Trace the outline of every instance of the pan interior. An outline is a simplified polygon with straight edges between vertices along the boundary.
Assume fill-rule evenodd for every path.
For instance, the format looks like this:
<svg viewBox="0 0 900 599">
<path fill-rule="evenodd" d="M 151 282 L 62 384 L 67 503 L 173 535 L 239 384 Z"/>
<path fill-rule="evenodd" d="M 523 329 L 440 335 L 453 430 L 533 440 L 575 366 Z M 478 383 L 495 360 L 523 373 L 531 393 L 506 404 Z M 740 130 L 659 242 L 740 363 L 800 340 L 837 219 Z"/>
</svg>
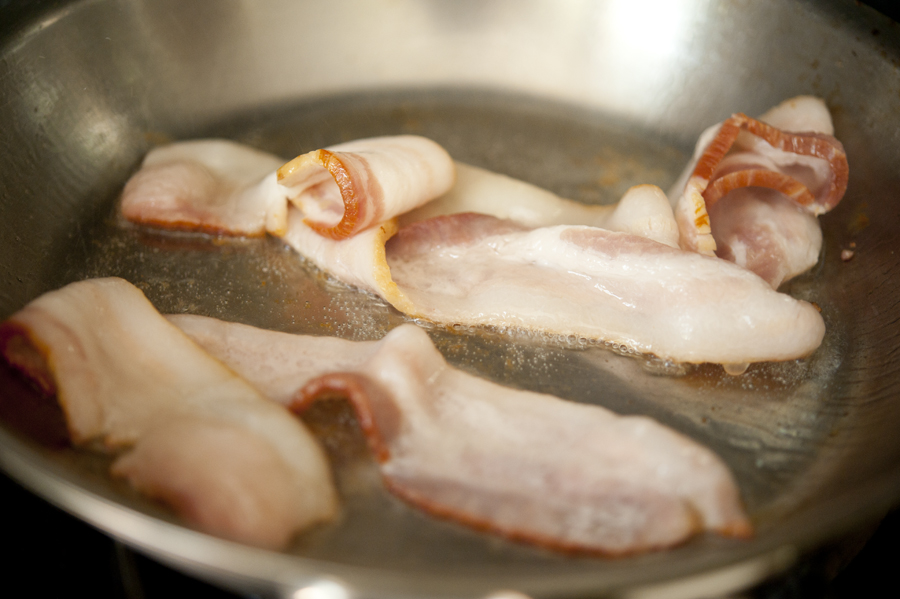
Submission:
<svg viewBox="0 0 900 599">
<path fill-rule="evenodd" d="M 612 348 L 487 331 L 429 327 L 430 336 L 453 365 L 500 383 L 610 408 L 622 414 L 647 414 L 712 448 L 732 467 L 761 538 L 814 498 L 831 479 L 821 476 L 842 424 L 853 412 L 839 396 L 837 374 L 848 347 L 840 306 L 826 286 L 825 262 L 835 255 L 837 241 L 829 237 L 827 215 L 825 257 L 814 271 L 793 281 L 784 291 L 819 304 L 829 328 L 823 346 L 809 359 L 773 364 L 755 364 L 742 376 L 728 376 L 718 366 L 680 367 L 615 352 Z M 528 97 L 474 90 L 387 91 L 326 97 L 241 113 L 189 132 L 184 137 L 227 137 L 287 158 L 320 147 L 360 137 L 407 133 L 423 135 L 441 143 L 454 158 L 523 179 L 584 203 L 614 203 L 633 184 L 652 183 L 667 189 L 688 160 L 692 148 L 648 130 L 577 107 Z M 106 192 L 82 199 L 89 208 L 69 217 L 75 224 L 56 238 L 29 284 L 32 295 L 89 277 L 120 276 L 138 285 L 161 312 L 201 314 L 294 333 L 333 335 L 356 340 L 377 339 L 406 319 L 379 299 L 333 281 L 274 239 L 229 239 L 143 230 L 123 223 L 115 211 L 124 176 Z M 689 560 L 716 552 L 746 550 L 746 542 L 703 536 L 671 552 L 613 561 L 558 555 L 485 535 L 423 515 L 385 492 L 347 411 L 317 411 L 309 418 L 333 457 L 344 506 L 341 520 L 298 537 L 289 553 L 343 565 L 437 573 L 467 570 L 514 574 L 593 572 L 641 569 L 679 555 Z M 160 519 L 174 521 L 166 511 L 104 476 L 105 460 L 89 453 L 37 441 L 27 418 L 7 417 L 5 428 L 32 445 L 34 451 L 69 470 L 85 488 Z M 5 413 L 48 409 L 7 371 Z M 146 131 L 144 149 L 168 139 L 166 132 Z M 7 298 L 3 314 L 18 308 Z"/>
</svg>

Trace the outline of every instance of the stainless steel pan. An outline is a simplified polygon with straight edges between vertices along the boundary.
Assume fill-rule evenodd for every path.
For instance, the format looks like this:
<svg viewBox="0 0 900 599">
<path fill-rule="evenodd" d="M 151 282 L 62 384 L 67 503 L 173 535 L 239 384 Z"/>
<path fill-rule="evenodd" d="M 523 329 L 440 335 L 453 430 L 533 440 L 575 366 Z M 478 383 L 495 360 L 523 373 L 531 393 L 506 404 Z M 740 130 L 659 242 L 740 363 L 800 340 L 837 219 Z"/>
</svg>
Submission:
<svg viewBox="0 0 900 599">
<path fill-rule="evenodd" d="M 316 147 L 367 135 L 414 132 L 435 138 L 457 158 L 520 177 L 587 203 L 613 201 L 631 184 L 649 182 L 665 187 L 675 179 L 701 129 L 737 110 L 754 115 L 795 94 L 825 97 L 851 161 L 851 181 L 844 203 L 822 219 L 826 243 L 819 266 L 785 290 L 818 303 L 829 327 L 824 346 L 808 361 L 756 366 L 739 378 L 710 367 L 661 374 L 643 362 L 599 348 L 565 349 L 531 340 L 435 329 L 431 334 L 452 363 L 502 382 L 655 417 L 716 449 L 736 472 L 759 534 L 749 542 L 703 537 L 671 551 L 616 561 L 567 557 L 516 545 L 421 515 L 384 493 L 364 458 L 342 449 L 336 456 L 345 505 L 343 520 L 305 535 L 286 553 L 264 552 L 183 529 L 168 513 L 105 476 L 106 460 L 54 444 L 50 424 L 35 426 L 33 416 L 46 408 L 19 378 L 0 370 L 0 466 L 32 490 L 135 547 L 186 571 L 244 590 L 309 597 L 483 596 L 506 589 L 537 596 L 625 595 L 639 597 L 709 595 L 746 587 L 791 564 L 801 554 L 878 517 L 900 501 L 900 331 L 897 310 L 900 211 L 893 204 L 900 182 L 900 37 L 893 22 L 852 1 L 817 2 L 761 1 L 454 2 L 399 0 L 388 2 L 95 2 L 58 3 L 5 26 L 0 57 L 0 319 L 43 292 L 79 278 L 116 274 L 139 284 L 162 311 L 195 312 L 285 330 L 375 339 L 403 319 L 374 298 L 336 286 L 273 240 L 224 242 L 149 234 L 118 225 L 113 207 L 122 185 L 149 147 L 167 140 L 214 135 L 230 137 L 288 157 Z M 845 263 L 840 250 L 853 248 L 856 255 Z"/>
</svg>

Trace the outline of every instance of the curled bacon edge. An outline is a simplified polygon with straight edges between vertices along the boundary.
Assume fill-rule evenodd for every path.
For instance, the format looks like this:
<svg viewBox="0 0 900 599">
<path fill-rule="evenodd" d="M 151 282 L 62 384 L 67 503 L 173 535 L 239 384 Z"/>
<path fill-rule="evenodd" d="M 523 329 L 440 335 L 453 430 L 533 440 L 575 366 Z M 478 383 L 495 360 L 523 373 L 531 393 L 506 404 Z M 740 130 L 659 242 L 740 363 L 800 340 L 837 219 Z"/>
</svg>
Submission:
<svg viewBox="0 0 900 599">
<path fill-rule="evenodd" d="M 843 145 L 832 136 L 818 133 L 797 133 L 784 131 L 741 113 L 736 113 L 723 122 L 718 132 L 699 159 L 682 195 L 679 222 L 680 227 L 688 226 L 689 235 L 682 234 L 682 248 L 714 256 L 716 245 L 712 235 L 707 209 L 730 192 L 741 187 L 765 187 L 781 192 L 798 204 L 817 215 L 827 212 L 838 203 L 846 191 L 849 175 L 849 166 Z M 781 151 L 823 159 L 828 162 L 831 172 L 831 179 L 823 196 L 817 199 L 806 186 L 788 175 L 765 169 L 747 169 L 730 172 L 719 177 L 714 177 L 716 169 L 735 142 L 743 129 Z"/>
<path fill-rule="evenodd" d="M 299 156 L 280 167 L 277 171 L 277 179 L 280 183 L 289 178 L 297 171 L 309 164 L 317 164 L 327 170 L 337 185 L 344 204 L 344 212 L 340 222 L 332 226 L 326 226 L 310 220 L 304 220 L 305 224 L 322 236 L 337 240 L 345 239 L 357 232 L 359 223 L 363 216 L 362 211 L 366 208 L 357 195 L 356 188 L 360 186 L 359 182 L 354 181 L 350 171 L 335 153 L 324 149 L 319 149 Z"/>
</svg>

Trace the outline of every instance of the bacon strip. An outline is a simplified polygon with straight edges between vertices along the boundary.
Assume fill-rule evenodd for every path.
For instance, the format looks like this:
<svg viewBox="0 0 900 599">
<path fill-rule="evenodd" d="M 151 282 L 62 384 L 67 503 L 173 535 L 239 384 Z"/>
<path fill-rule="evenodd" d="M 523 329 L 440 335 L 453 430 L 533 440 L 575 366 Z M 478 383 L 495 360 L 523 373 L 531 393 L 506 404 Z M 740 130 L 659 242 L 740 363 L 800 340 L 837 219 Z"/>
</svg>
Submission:
<svg viewBox="0 0 900 599">
<path fill-rule="evenodd" d="M 767 187 L 781 192 L 790 197 L 800 205 L 807 206 L 816 214 L 825 213 L 837 204 L 843 196 L 848 183 L 849 169 L 847 159 L 841 143 L 833 137 L 815 133 L 788 133 L 737 112 L 723 123 L 718 134 L 696 165 L 692 177 L 702 189 L 703 196 L 709 206 L 733 189 L 749 186 Z M 748 169 L 729 173 L 713 178 L 715 172 L 725 155 L 731 148 L 741 130 L 745 130 L 762 139 L 774 148 L 795 154 L 820 158 L 828 162 L 830 169 L 830 181 L 817 198 L 800 182 L 785 174 L 761 169 Z"/>
<path fill-rule="evenodd" d="M 651 185 L 632 188 L 615 207 L 584 207 L 530 185 L 474 167 L 458 165 L 458 184 L 438 200 L 402 216 L 401 240 L 387 242 L 399 230 L 396 219 L 386 220 L 343 240 L 321 235 L 310 221 L 334 211 L 335 227 L 346 214 L 343 201 L 319 203 L 318 197 L 342 198 L 342 190 L 319 160 L 324 154 L 297 159 L 282 169 L 287 183 L 297 182 L 276 233 L 300 253 L 341 281 L 380 296 L 406 315 L 447 324 L 461 323 L 531 330 L 601 340 L 676 361 L 730 363 L 792 359 L 810 354 L 819 345 L 824 331 L 820 317 L 805 303 L 785 307 L 778 296 L 767 297 L 745 281 L 737 285 L 780 314 L 773 323 L 793 311 L 798 315 L 783 328 L 725 326 L 741 339 L 727 345 L 722 334 L 705 338 L 700 331 L 715 332 L 717 326 L 747 318 L 762 323 L 757 311 L 735 294 L 718 292 L 708 297 L 726 297 L 726 302 L 710 304 L 710 312 L 696 311 L 696 305 L 708 305 L 687 292 L 684 281 L 691 280 L 698 290 L 708 285 L 731 288 L 733 276 L 724 266 L 703 265 L 708 280 L 697 281 L 690 273 L 689 258 L 675 250 L 678 230 L 662 192 Z M 549 226 L 583 220 L 623 233 L 647 243 L 627 242 L 628 251 L 613 251 L 638 278 L 630 281 L 604 259 L 598 263 L 590 247 L 571 243 Z M 777 286 L 781 278 L 808 267 L 809 248 L 793 255 L 787 268 L 756 269 Z M 510 219 L 504 232 L 497 230 L 498 219 L 448 214 L 466 208 Z M 351 189 L 371 188 L 366 169 L 359 167 L 359 174 L 345 177 Z M 711 246 L 715 247 L 702 194 L 694 190 Z M 671 323 L 693 322 L 689 331 L 674 331 Z M 464 261 L 443 246 L 464 248 Z M 756 264 L 759 253 L 753 248 L 745 265 Z M 663 260 L 656 246 L 661 244 L 672 246 Z M 731 228 L 742 241 L 748 237 L 740 226 Z M 774 212 L 793 221 L 798 219 L 785 210 Z M 785 231 L 805 231 L 806 221 Z M 409 243 L 414 238 L 427 239 L 427 244 Z M 646 274 L 656 267 L 666 275 Z M 737 135 L 735 145 L 743 149 L 745 144 Z M 734 255 L 740 260 L 740 248 L 736 242 Z M 623 329 L 625 322 L 633 323 L 633 330 Z M 459 245 L 462 237 L 475 242 Z M 632 314 L 652 315 L 639 320 Z M 776 247 L 752 243 L 748 247 Z M 506 232 L 519 240 L 504 239 Z M 558 287 L 547 290 L 549 280 Z M 646 327 L 652 320 L 661 326 Z M 655 301 L 665 296 L 669 303 Z M 767 157 L 774 165 L 779 159 Z"/>
<path fill-rule="evenodd" d="M 152 150 L 139 170 L 124 187 L 121 208 L 123 216 L 130 221 L 153 226 L 218 234 L 254 236 L 269 233 L 280 236 L 286 233 L 289 202 L 304 210 L 307 225 L 319 234 L 334 239 L 348 238 L 422 204 L 446 192 L 454 182 L 454 163 L 444 149 L 430 140 L 415 135 L 364 139 L 313 151 L 285 163 L 282 159 L 227 140 L 201 140 L 176 143 Z"/>
<path fill-rule="evenodd" d="M 784 196 L 773 190 L 747 187 L 735 190 L 709 208 L 712 230 L 717 246 L 717 256 L 747 269 L 763 278 L 773 289 L 777 289 L 780 284 L 810 269 L 818 261 L 822 242 L 822 233 L 817 218 Z"/>
<path fill-rule="evenodd" d="M 73 443 L 83 446 L 101 446 L 120 455 L 111 467 L 114 474 L 126 478 L 139 490 L 172 506 L 188 522 L 207 532 L 254 545 L 275 548 L 283 547 L 295 533 L 336 514 L 336 494 L 324 454 L 311 434 L 284 409 L 262 397 L 255 389 L 205 352 L 157 313 L 139 290 L 121 279 L 98 279 L 73 284 L 40 297 L 0 325 L 0 351 L 11 364 L 36 379 L 43 390 L 55 393 L 65 415 Z"/>
<path fill-rule="evenodd" d="M 452 186 L 455 174 L 453 161 L 444 149 L 433 141 L 417 136 L 397 136 L 372 138 L 340 144 L 324 150 L 317 150 L 297 157 L 278 169 L 278 182 L 288 190 L 288 197 L 304 212 L 306 224 L 319 234 L 334 239 L 346 239 L 366 229 L 419 206 L 443 194 Z"/>
<path fill-rule="evenodd" d="M 534 185 L 477 167 L 456 162 L 457 180 L 453 187 L 441 197 L 399 217 L 401 227 L 438 216 L 469 212 L 484 214 L 510 220 L 529 228 L 563 225 L 583 225 L 636 234 L 677 248 L 679 232 L 671 206 L 662 190 L 653 185 L 638 185 L 631 188 L 615 205 L 588 205 L 566 199 Z"/>
<path fill-rule="evenodd" d="M 121 206 L 122 215 L 129 221 L 158 227 L 221 234 L 253 236 L 264 235 L 266 231 L 284 231 L 285 194 L 278 192 L 274 172 L 283 161 L 275 156 L 226 140 L 196 140 L 167 145 L 150 151 L 140 169 L 127 183 L 123 191 Z"/>
<path fill-rule="evenodd" d="M 437 322 L 544 331 L 551 334 L 601 340 L 678 362 L 736 363 L 794 359 L 812 353 L 824 336 L 824 323 L 814 306 L 776 292 L 757 276 L 726 261 L 672 248 L 641 237 L 589 227 L 563 226 L 530 230 L 486 215 L 463 214 L 435 218 L 405 227 L 387 244 L 386 255 L 393 279 L 415 309 L 410 315 Z"/>
<path fill-rule="evenodd" d="M 470 213 L 436 217 L 406 226 L 393 237 L 393 230 L 370 230 L 349 240 L 335 241 L 317 235 L 303 224 L 299 214 L 291 213 L 287 243 L 340 280 L 380 296 L 407 315 L 439 323 L 491 326 L 503 329 L 537 330 L 560 336 L 600 340 L 679 362 L 737 363 L 793 359 L 809 355 L 820 345 L 825 330 L 821 316 L 810 304 L 776 293 L 756 276 L 729 263 L 671 247 L 637 236 L 588 227 L 549 227 L 531 230 L 511 221 Z"/>
<path fill-rule="evenodd" d="M 415 308 L 394 281 L 385 255 L 385 244 L 397 231 L 397 220 L 390 220 L 360 233 L 351 238 L 339 241 L 319 235 L 305 223 L 302 212 L 292 207 L 288 215 L 288 229 L 282 240 L 322 270 L 344 283 L 379 296 L 402 312 L 411 313 Z"/>
<path fill-rule="evenodd" d="M 709 255 L 715 255 L 716 245 L 708 211 L 715 203 L 732 191 L 747 187 L 767 188 L 780 192 L 814 215 L 822 214 L 835 206 L 845 194 L 849 175 L 847 158 L 841 143 L 829 134 L 822 132 L 786 132 L 764 122 L 739 113 L 724 121 L 708 141 L 706 132 L 700 140 L 704 151 L 697 157 L 689 179 L 684 185 L 676 204 L 675 213 L 681 233 L 681 247 Z M 810 98 L 799 98 L 787 102 L 770 112 L 779 124 L 789 124 L 791 114 L 810 111 L 809 106 L 821 102 Z M 759 144 L 746 149 L 748 142 L 740 142 L 743 131 L 752 134 L 769 148 L 764 150 Z M 818 117 L 819 108 L 815 106 L 812 117 L 801 118 L 800 123 L 817 125 L 822 119 Z M 811 179 L 800 180 L 796 174 L 804 169 L 823 172 Z M 828 168 L 817 168 L 816 161 L 822 161 Z M 742 151 L 728 155 L 733 147 Z"/>
<path fill-rule="evenodd" d="M 740 505 L 738 492 L 725 466 L 710 452 L 648 418 L 618 416 L 602 408 L 566 402 L 549 396 L 503 388 L 450 368 L 420 330 L 407 326 L 390 333 L 377 353 L 353 373 L 326 375 L 304 386 L 293 408 L 301 412 L 319 398 L 339 395 L 352 401 L 380 465 L 385 482 L 394 493 L 432 513 L 513 538 L 563 550 L 617 555 L 669 547 L 704 529 L 737 536 L 750 534 L 750 525 Z"/>
<path fill-rule="evenodd" d="M 289 399 L 298 413 L 324 397 L 350 399 L 389 490 L 433 514 L 516 539 L 557 549 L 617 555 L 670 547 L 705 529 L 736 536 L 748 536 L 752 528 L 741 506 L 738 490 L 726 466 L 709 450 L 646 417 L 621 417 L 601 407 L 564 401 L 551 396 L 509 389 L 458 371 L 447 364 L 423 330 L 409 324 L 398 327 L 379 342 L 356 343 L 336 339 L 290 335 L 197 316 L 175 316 L 169 318 L 206 349 L 280 402 Z"/>
</svg>

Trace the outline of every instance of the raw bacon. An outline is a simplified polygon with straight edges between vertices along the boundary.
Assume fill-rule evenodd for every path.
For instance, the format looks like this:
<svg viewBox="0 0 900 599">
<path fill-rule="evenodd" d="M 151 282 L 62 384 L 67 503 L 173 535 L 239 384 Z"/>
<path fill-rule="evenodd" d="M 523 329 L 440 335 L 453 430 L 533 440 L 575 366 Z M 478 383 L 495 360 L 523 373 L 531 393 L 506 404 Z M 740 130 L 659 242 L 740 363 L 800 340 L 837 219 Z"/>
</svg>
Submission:
<svg viewBox="0 0 900 599">
<path fill-rule="evenodd" d="M 558 225 L 586 225 L 638 235 L 678 248 L 679 231 L 669 202 L 662 190 L 653 185 L 640 185 L 632 187 L 615 205 L 587 205 L 560 197 L 537 186 L 477 167 L 456 162 L 457 179 L 455 185 L 443 196 L 399 217 L 401 226 L 439 216 L 469 212 L 485 214 L 512 221 L 529 228 L 534 228 Z"/>
<path fill-rule="evenodd" d="M 774 287 L 816 264 L 822 234 L 805 234 L 819 227 L 815 217 L 833 208 L 840 200 L 846 189 L 849 171 L 846 155 L 840 142 L 832 136 L 833 129 L 827 109 L 819 98 L 799 97 L 780 104 L 756 120 L 739 113 L 701 135 L 694 158 L 671 194 L 680 231 L 680 243 L 683 248 L 732 260 L 764 277 Z M 727 216 L 732 209 L 742 216 Z M 718 206 L 724 200 L 728 206 Z M 730 199 L 736 192 L 738 199 Z M 784 222 L 770 222 L 774 218 Z"/>
<path fill-rule="evenodd" d="M 173 314 L 165 317 L 212 356 L 226 365 L 269 399 L 286 406 L 294 401 L 297 391 L 310 380 L 330 371 L 348 371 L 356 369 L 377 350 L 380 342 L 372 341 L 355 342 L 333 337 L 298 335 L 268 330 L 197 315 Z"/>
<path fill-rule="evenodd" d="M 619 416 L 599 407 L 566 402 L 552 397 L 497 386 L 448 367 L 422 330 L 407 326 L 390 333 L 377 353 L 354 372 L 325 375 L 310 382 L 301 392 L 294 408 L 301 412 L 319 397 L 344 396 L 353 403 L 379 463 L 387 486 L 401 497 L 433 513 L 508 536 L 558 549 L 623 554 L 669 547 L 704 529 L 745 537 L 751 530 L 729 471 L 713 454 L 648 418 Z"/>
<path fill-rule="evenodd" d="M 346 238 L 418 206 L 446 192 L 454 181 L 454 163 L 445 150 L 431 140 L 415 136 L 397 136 L 364 139 L 306 153 L 286 163 L 278 157 L 226 140 L 204 140 L 181 142 L 154 149 L 148 154 L 140 170 L 128 181 L 123 192 L 121 211 L 126 220 L 148 225 L 221 234 L 252 236 L 267 233 L 280 236 L 286 233 L 288 207 L 292 202 L 303 209 L 307 225 L 322 235 L 336 239 Z"/>
<path fill-rule="evenodd" d="M 124 218 L 141 224 L 222 234 L 253 236 L 267 232 L 282 237 L 288 234 L 289 206 L 296 207 L 308 229 L 331 239 L 345 239 L 401 216 L 400 226 L 432 217 L 462 212 L 476 212 L 509 219 L 531 228 L 564 224 L 593 226 L 640 235 L 676 247 L 678 242 L 678 230 L 670 204 L 661 190 L 653 185 L 636 185 L 614 206 L 589 206 L 568 200 L 532 185 L 470 165 L 452 162 L 441 147 L 424 138 L 402 136 L 360 140 L 301 155 L 272 172 L 282 161 L 277 157 L 225 140 L 184 141 L 152 150 L 124 189 L 121 207 Z"/>
<path fill-rule="evenodd" d="M 490 326 L 502 329 L 539 330 L 562 337 L 575 336 L 620 345 L 666 359 L 692 363 L 710 362 L 723 364 L 795 359 L 811 354 L 825 336 L 822 318 L 812 305 L 775 292 L 758 277 L 727 262 L 670 247 L 639 236 L 589 227 L 564 226 L 529 229 L 513 222 L 481 214 L 465 213 L 431 218 L 403 227 L 393 238 L 384 230 L 373 230 L 340 242 L 321 237 L 303 224 L 299 214 L 292 214 L 286 241 L 315 264 L 345 282 L 379 295 L 407 315 L 439 323 Z"/>
<path fill-rule="evenodd" d="M 280 548 L 297 532 L 336 514 L 336 495 L 324 454 L 311 434 L 284 409 L 263 397 L 251 386 L 205 352 L 159 314 L 139 290 L 121 279 L 98 279 L 73 284 L 40 297 L 0 325 L 0 351 L 10 363 L 35 379 L 43 390 L 55 393 L 65 415 L 73 443 L 83 446 L 100 446 L 119 454 L 112 472 L 129 480 L 138 489 L 171 505 L 188 521 L 207 532 L 259 546 Z"/>
<path fill-rule="evenodd" d="M 455 173 L 453 161 L 441 146 L 423 137 L 406 135 L 402 136 L 371 138 L 349 142 L 301 155 L 279 168 L 277 174 L 279 184 L 286 189 L 288 198 L 303 211 L 306 224 L 321 235 L 335 239 L 343 239 L 417 207 L 443 194 L 453 185 Z"/>
<path fill-rule="evenodd" d="M 150 151 L 140 169 L 127 183 L 122 193 L 121 212 L 127 220 L 157 227 L 221 234 L 256 236 L 284 230 L 285 197 L 277 188 L 274 171 L 284 162 L 279 158 L 243 145 L 224 140 L 196 140 L 167 145 Z"/>
<path fill-rule="evenodd" d="M 486 215 L 462 214 L 435 218 L 406 227 L 387 243 L 387 258 L 394 282 L 415 308 L 411 315 L 438 322 L 541 330 L 558 335 L 599 339 L 673 361 L 693 363 L 709 362 L 725 364 L 792 359 L 808 355 L 818 347 L 824 335 L 824 322 L 813 305 L 773 291 L 761 278 L 726 261 L 670 247 L 641 237 L 589 227 L 563 226 L 528 229 Z"/>
<path fill-rule="evenodd" d="M 422 329 L 403 324 L 379 342 L 356 343 L 337 339 L 288 335 L 197 316 L 174 316 L 170 319 L 203 347 L 279 402 L 289 402 L 300 413 L 321 397 L 350 399 L 388 488 L 411 503 L 437 515 L 514 538 L 558 549 L 613 554 L 631 553 L 672 546 L 705 529 L 742 537 L 752 531 L 730 472 L 715 455 L 699 445 L 646 417 L 620 417 L 601 407 L 564 401 L 550 396 L 505 388 L 449 367 Z"/>
<path fill-rule="evenodd" d="M 716 255 L 749 270 L 764 279 L 773 288 L 777 289 L 780 284 L 810 269 L 818 261 L 822 243 L 822 232 L 816 217 L 774 190 L 748 187 L 734 190 L 709 208 L 712 230 L 717 246 Z"/>
<path fill-rule="evenodd" d="M 378 295 L 407 315 L 446 324 L 488 325 L 503 329 L 526 329 L 609 342 L 671 360 L 689 362 L 742 363 L 800 358 L 813 352 L 825 334 L 821 318 L 811 305 L 759 290 L 756 280 L 743 278 L 724 262 L 700 261 L 676 246 L 681 235 L 671 208 L 660 189 L 648 185 L 633 187 L 615 207 L 582 206 L 523 182 L 458 163 L 456 185 L 435 201 L 395 218 L 389 218 L 344 239 L 321 228 L 339 225 L 349 213 L 336 200 L 345 196 L 344 188 L 332 180 L 332 153 L 301 156 L 278 171 L 292 198 L 271 230 L 314 264 L 343 282 Z M 754 200 L 754 210 L 730 211 L 738 218 L 720 217 L 719 232 L 732 241 L 723 244 L 723 254 L 764 276 L 772 286 L 806 268 L 817 252 L 814 217 L 784 204 Z M 357 189 L 377 188 L 365 175 L 342 175 Z M 781 228 L 762 227 L 761 213 L 785 220 Z M 736 147 L 757 143 L 752 136 L 735 136 Z M 735 201 L 730 196 L 711 208 L 722 212 Z M 773 236 L 790 241 L 781 245 L 756 242 Z M 806 244 L 790 237 L 797 231 Z M 573 239 L 595 239 L 582 245 Z"/>
</svg>

